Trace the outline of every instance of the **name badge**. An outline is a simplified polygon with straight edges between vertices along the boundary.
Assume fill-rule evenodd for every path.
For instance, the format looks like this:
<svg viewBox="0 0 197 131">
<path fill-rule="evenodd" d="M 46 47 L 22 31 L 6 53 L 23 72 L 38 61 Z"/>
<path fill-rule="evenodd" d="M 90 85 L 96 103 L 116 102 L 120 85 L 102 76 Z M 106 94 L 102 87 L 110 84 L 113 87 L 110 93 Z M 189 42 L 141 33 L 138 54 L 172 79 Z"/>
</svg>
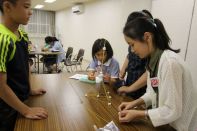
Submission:
<svg viewBox="0 0 197 131">
<path fill-rule="evenodd" d="M 151 86 L 154 87 L 158 87 L 159 85 L 159 79 L 156 77 L 152 77 L 154 78 L 150 78 L 151 82 Z"/>
</svg>

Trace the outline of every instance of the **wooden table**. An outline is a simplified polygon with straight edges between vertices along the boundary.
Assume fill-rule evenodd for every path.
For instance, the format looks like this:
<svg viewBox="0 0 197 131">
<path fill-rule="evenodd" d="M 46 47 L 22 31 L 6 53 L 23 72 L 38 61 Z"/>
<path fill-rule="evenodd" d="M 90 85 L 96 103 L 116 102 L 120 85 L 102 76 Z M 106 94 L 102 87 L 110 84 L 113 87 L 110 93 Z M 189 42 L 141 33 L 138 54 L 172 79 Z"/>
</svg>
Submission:
<svg viewBox="0 0 197 131">
<path fill-rule="evenodd" d="M 28 105 L 34 107 L 45 107 L 48 111 L 48 118 L 43 120 L 31 120 L 27 119 L 20 115 L 18 116 L 15 127 L 15 131 L 94 131 L 93 125 L 96 125 L 98 127 L 102 127 L 109 122 L 113 120 L 117 126 L 121 131 L 166 131 L 165 127 L 155 128 L 153 127 L 150 122 L 144 119 L 138 119 L 133 122 L 124 124 L 118 122 L 118 113 L 117 108 L 121 101 L 128 99 L 127 98 L 123 98 L 119 96 L 112 91 L 110 91 L 112 98 L 112 105 L 108 106 L 106 98 L 98 98 L 93 94 L 97 92 L 95 89 L 95 85 L 81 82 L 77 80 L 69 79 L 68 77 L 74 74 L 34 74 L 31 79 L 33 88 L 37 88 L 41 87 L 46 89 L 47 91 L 46 95 L 30 97 L 26 103 Z M 86 92 L 89 96 L 85 96 Z"/>
</svg>

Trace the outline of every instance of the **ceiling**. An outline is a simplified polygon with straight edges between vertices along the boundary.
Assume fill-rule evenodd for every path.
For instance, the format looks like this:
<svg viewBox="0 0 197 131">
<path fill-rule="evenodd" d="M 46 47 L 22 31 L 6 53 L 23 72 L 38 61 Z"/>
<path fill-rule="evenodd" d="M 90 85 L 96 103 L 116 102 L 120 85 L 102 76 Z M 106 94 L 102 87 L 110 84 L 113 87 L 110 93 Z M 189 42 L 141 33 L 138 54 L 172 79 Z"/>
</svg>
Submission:
<svg viewBox="0 0 197 131">
<path fill-rule="evenodd" d="M 72 6 L 78 3 L 82 3 L 94 1 L 96 0 L 57 0 L 53 3 L 47 3 L 43 2 L 46 0 L 32 0 L 32 8 L 34 8 L 37 4 L 44 5 L 44 6 L 41 10 L 56 11 L 64 9 Z"/>
</svg>

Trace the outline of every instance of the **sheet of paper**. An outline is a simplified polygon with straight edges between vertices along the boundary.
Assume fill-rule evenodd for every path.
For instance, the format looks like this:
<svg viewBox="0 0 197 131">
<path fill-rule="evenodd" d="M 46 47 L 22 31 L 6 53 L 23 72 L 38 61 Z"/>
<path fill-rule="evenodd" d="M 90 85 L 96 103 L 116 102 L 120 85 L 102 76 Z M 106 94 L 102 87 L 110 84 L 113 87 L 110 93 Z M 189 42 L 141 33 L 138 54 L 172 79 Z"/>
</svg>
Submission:
<svg viewBox="0 0 197 131">
<path fill-rule="evenodd" d="M 87 75 L 85 74 L 76 74 L 70 77 L 69 78 L 78 80 L 82 78 L 87 78 Z"/>
<path fill-rule="evenodd" d="M 120 131 L 113 121 L 110 122 L 105 126 L 102 128 L 97 129 L 96 131 Z"/>
</svg>

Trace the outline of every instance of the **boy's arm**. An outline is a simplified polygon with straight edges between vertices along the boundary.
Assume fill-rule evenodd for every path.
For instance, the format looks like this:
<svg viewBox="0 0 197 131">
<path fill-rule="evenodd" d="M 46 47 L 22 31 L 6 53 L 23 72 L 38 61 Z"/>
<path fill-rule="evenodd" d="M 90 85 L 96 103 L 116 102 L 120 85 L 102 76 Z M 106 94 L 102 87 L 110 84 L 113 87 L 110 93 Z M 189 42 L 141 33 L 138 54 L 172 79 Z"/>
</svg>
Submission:
<svg viewBox="0 0 197 131">
<path fill-rule="evenodd" d="M 0 98 L 6 103 L 17 111 L 19 112 L 27 118 L 32 119 L 42 119 L 47 117 L 47 112 L 42 108 L 31 108 L 26 105 L 22 102 L 20 100 L 11 89 L 7 84 L 7 74 L 5 73 L 0 72 Z"/>
<path fill-rule="evenodd" d="M 133 92 L 143 87 L 147 84 L 147 72 L 144 72 L 141 77 L 137 80 L 131 85 L 129 87 L 123 86 L 120 88 L 118 90 L 119 93 L 126 93 Z"/>
<path fill-rule="evenodd" d="M 32 73 L 31 75 L 30 64 L 29 66 L 29 77 L 30 91 L 30 95 L 41 95 L 47 92 L 45 91 L 47 90 L 42 89 L 44 88 L 33 89 L 31 85 L 31 79 Z"/>
<path fill-rule="evenodd" d="M 29 110 L 29 107 L 27 106 L 18 99 L 18 98 L 10 88 L 7 84 L 6 80 L 7 76 L 6 73 L 0 73 L 0 98 L 3 100 L 9 105 L 13 108 L 14 108 L 19 112 L 24 115 L 26 112 L 27 111 Z"/>
<path fill-rule="evenodd" d="M 128 64 L 129 62 L 128 58 L 127 56 L 120 71 L 120 75 L 119 76 L 122 80 L 124 78 L 126 71 L 127 66 L 128 68 Z"/>
<path fill-rule="evenodd" d="M 137 90 L 143 87 L 147 84 L 147 72 L 144 72 L 141 77 L 137 80 L 131 85 L 129 86 L 130 92 L 136 91 Z"/>
</svg>

